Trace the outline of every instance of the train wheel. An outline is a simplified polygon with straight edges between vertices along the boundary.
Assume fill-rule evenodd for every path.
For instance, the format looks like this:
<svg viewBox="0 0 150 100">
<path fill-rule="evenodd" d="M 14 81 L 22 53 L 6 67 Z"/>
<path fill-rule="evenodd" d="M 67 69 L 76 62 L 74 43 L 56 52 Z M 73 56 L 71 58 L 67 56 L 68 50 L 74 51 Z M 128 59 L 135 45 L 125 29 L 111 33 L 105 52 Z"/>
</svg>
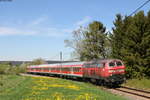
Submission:
<svg viewBox="0 0 150 100">
<path fill-rule="evenodd" d="M 95 83 L 97 82 L 96 79 L 91 79 L 93 78 L 90 79 L 91 83 L 97 84 Z"/>
</svg>

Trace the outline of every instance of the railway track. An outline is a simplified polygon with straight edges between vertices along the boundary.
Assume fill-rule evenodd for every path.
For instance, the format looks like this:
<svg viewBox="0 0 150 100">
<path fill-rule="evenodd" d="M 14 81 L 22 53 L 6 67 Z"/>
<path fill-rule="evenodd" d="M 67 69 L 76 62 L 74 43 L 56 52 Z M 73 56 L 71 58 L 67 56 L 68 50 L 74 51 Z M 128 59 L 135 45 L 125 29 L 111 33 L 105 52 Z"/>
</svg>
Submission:
<svg viewBox="0 0 150 100">
<path fill-rule="evenodd" d="M 133 95 L 135 95 L 137 97 L 142 97 L 143 99 L 144 100 L 150 100 L 150 91 L 148 91 L 137 89 L 124 86 L 122 86 L 118 88 L 114 88 L 114 90 L 128 94 Z M 140 100 L 142 99 L 138 99 L 136 100 Z"/>
</svg>

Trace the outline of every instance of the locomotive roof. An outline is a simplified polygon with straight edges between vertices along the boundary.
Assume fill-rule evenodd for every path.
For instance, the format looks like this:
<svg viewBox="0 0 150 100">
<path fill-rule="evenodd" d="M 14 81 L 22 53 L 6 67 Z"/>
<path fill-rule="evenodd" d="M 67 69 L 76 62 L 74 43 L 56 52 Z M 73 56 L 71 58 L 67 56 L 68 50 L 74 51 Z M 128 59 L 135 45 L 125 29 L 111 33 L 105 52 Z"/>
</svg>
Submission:
<svg viewBox="0 0 150 100">
<path fill-rule="evenodd" d="M 96 60 L 92 60 L 95 61 L 108 61 L 117 60 L 121 61 L 118 59 L 98 59 Z"/>
</svg>

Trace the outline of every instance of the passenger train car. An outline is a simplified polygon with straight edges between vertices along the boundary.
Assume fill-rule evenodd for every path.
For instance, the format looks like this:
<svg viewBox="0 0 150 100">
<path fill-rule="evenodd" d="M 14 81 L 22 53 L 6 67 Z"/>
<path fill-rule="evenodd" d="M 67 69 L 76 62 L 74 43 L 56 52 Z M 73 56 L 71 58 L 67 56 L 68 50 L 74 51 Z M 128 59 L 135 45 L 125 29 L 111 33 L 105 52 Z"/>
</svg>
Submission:
<svg viewBox="0 0 150 100">
<path fill-rule="evenodd" d="M 93 81 L 100 83 L 113 84 L 117 85 L 122 84 L 125 80 L 125 67 L 122 61 L 117 59 L 105 59 L 101 60 L 97 60 L 86 62 L 81 62 L 63 63 L 54 64 L 36 65 L 32 65 L 27 67 L 27 71 L 28 73 L 37 74 L 46 74 L 59 76 L 64 77 L 69 77 L 85 79 Z"/>
</svg>

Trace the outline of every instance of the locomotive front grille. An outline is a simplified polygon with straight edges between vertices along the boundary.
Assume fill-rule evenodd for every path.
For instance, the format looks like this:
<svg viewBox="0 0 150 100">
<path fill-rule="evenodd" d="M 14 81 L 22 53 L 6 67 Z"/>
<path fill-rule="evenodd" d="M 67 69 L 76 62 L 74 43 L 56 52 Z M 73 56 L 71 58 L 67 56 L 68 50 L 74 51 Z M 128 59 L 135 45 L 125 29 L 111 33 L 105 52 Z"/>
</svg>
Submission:
<svg viewBox="0 0 150 100">
<path fill-rule="evenodd" d="M 125 80 L 125 75 L 119 74 L 115 74 L 111 76 L 107 79 L 105 79 L 109 82 L 115 83 L 116 82 L 121 82 L 121 83 L 125 81 L 126 79 Z"/>
</svg>

